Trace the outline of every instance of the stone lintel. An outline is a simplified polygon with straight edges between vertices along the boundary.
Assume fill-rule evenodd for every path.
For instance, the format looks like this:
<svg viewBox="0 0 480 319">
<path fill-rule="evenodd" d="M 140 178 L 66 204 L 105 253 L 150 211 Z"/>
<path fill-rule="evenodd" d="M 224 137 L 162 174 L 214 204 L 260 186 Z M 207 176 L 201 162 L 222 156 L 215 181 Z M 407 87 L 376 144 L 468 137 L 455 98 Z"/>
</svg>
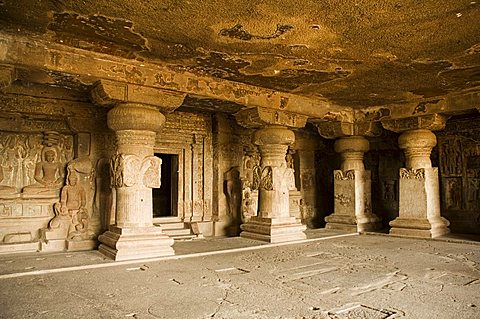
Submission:
<svg viewBox="0 0 480 319">
<path fill-rule="evenodd" d="M 173 91 L 232 102 L 250 107 L 261 107 L 286 111 L 304 115 L 312 118 L 323 119 L 328 119 L 333 116 L 346 121 L 353 121 L 353 108 L 335 105 L 323 98 L 301 96 L 212 77 L 181 70 L 176 70 L 170 65 L 165 65 L 116 57 L 104 54 L 66 46 L 38 38 L 33 38 L 0 32 L 0 63 L 15 65 L 35 69 L 51 71 L 63 74 L 81 76 L 85 84 L 94 84 L 96 80 L 104 79 L 154 88 Z"/>
<path fill-rule="evenodd" d="M 16 79 L 16 72 L 14 67 L 9 65 L 0 65 L 0 89 L 2 89 L 10 86 Z"/>
<path fill-rule="evenodd" d="M 251 108 L 239 111 L 235 115 L 236 120 L 238 124 L 247 128 L 259 128 L 266 125 L 275 125 L 287 127 L 292 128 L 303 128 L 306 124 L 307 116 L 284 111 L 280 111 L 266 108 L 257 107 L 255 108 Z"/>
<path fill-rule="evenodd" d="M 382 120 L 381 122 L 384 128 L 391 131 L 398 133 L 404 132 L 409 130 L 426 129 L 431 131 L 444 130 L 448 117 L 440 114 L 431 114 L 428 115 L 391 120 Z"/>
<path fill-rule="evenodd" d="M 104 106 L 111 106 L 121 102 L 137 103 L 155 106 L 161 111 L 167 113 L 171 113 L 183 103 L 186 94 L 175 91 L 167 90 L 128 83 L 105 80 L 99 80 L 91 91 L 92 100 L 96 104 Z"/>
<path fill-rule="evenodd" d="M 357 122 L 353 123 L 334 121 L 335 122 L 324 121 L 320 121 L 315 123 L 319 133 L 323 137 L 329 139 L 333 139 L 341 137 L 350 136 L 367 136 L 372 137 L 381 135 L 382 129 L 380 124 L 376 122 Z"/>
</svg>

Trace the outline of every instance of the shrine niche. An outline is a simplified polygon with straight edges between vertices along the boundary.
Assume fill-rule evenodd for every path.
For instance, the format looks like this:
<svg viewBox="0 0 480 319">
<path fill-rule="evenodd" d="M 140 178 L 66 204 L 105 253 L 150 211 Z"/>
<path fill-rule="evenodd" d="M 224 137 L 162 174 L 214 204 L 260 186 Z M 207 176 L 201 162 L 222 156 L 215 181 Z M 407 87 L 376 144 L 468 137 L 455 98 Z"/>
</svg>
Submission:
<svg viewBox="0 0 480 319">
<path fill-rule="evenodd" d="M 58 201 L 65 174 L 66 163 L 73 158 L 73 136 L 65 135 L 52 131 L 47 131 L 43 133 L 20 133 L 0 132 L 0 241 L 8 246 L 0 245 L 0 251 L 6 251 L 38 250 L 40 237 L 39 229 L 43 228 L 54 215 L 53 204 Z"/>
<path fill-rule="evenodd" d="M 449 121 L 445 130 L 438 133 L 438 138 L 439 144 L 438 149 L 442 195 L 441 200 L 443 215 L 452 222 L 450 227 L 453 232 L 468 233 L 480 233 L 480 132 L 479 124 L 480 122 L 480 116 L 472 117 L 465 118 L 454 118 Z"/>
</svg>

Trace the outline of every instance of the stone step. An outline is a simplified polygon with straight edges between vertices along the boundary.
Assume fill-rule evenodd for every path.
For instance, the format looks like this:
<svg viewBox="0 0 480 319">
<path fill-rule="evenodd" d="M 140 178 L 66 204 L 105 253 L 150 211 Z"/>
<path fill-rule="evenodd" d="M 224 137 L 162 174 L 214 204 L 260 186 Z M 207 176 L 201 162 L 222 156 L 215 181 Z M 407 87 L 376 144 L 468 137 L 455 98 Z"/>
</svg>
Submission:
<svg viewBox="0 0 480 319">
<path fill-rule="evenodd" d="M 201 237 L 195 234 L 194 234 L 188 224 L 183 222 L 177 217 L 163 217 L 154 219 L 154 225 L 161 227 L 163 232 L 167 235 L 175 240 L 192 240 Z"/>
<path fill-rule="evenodd" d="M 172 229 L 183 229 L 187 228 L 185 224 L 183 222 L 169 223 L 165 223 L 161 222 L 163 223 L 154 223 L 154 225 L 162 227 L 163 230 Z"/>
<path fill-rule="evenodd" d="M 184 229 L 163 229 L 163 232 L 171 237 L 182 235 L 190 235 L 192 234 L 190 229 L 182 228 Z"/>
</svg>

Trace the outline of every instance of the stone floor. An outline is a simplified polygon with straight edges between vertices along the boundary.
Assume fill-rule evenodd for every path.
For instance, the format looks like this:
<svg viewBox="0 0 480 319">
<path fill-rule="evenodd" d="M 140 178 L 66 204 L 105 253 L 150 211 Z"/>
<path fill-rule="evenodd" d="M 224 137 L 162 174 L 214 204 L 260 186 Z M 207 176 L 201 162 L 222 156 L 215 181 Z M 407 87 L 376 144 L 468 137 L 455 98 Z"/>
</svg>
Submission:
<svg viewBox="0 0 480 319">
<path fill-rule="evenodd" d="M 408 239 L 379 235 L 342 234 L 324 230 L 308 231 L 308 239 L 298 243 L 269 245 L 241 238 L 210 239 L 187 242 L 179 242 L 174 245 L 177 255 L 172 257 L 116 263 L 105 259 L 97 251 L 70 253 L 6 255 L 0 256 L 0 318 L 375 318 L 480 318 L 480 245 L 476 242 L 456 239 L 452 237 L 435 240 Z"/>
</svg>

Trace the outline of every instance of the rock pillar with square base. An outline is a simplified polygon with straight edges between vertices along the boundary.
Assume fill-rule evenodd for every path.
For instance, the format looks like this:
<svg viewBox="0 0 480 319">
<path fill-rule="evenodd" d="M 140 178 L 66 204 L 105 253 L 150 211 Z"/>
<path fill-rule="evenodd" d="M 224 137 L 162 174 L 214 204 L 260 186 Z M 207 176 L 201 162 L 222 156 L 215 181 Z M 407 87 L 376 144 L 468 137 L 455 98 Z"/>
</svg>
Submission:
<svg viewBox="0 0 480 319">
<path fill-rule="evenodd" d="M 285 156 L 287 151 L 288 145 L 294 142 L 295 137 L 294 132 L 285 127 L 279 126 L 271 126 L 257 130 L 254 137 L 254 141 L 259 147 L 262 156 L 261 165 L 261 174 L 259 184 L 258 215 L 251 217 L 249 221 L 241 226 L 241 237 L 255 239 L 270 242 L 281 242 L 305 239 L 306 237 L 303 231 L 307 228 L 303 224 L 294 217 L 290 217 L 289 196 L 289 175 L 292 172 L 286 166 Z"/>
<path fill-rule="evenodd" d="M 430 238 L 437 237 L 448 233 L 449 222 L 444 218 L 440 216 L 440 202 L 439 187 L 438 168 L 433 168 L 430 159 L 430 154 L 432 149 L 436 144 L 436 136 L 430 130 L 422 129 L 405 131 L 399 138 L 399 146 L 404 150 L 406 158 L 406 168 L 400 168 L 399 197 L 399 217 L 390 222 L 390 234 L 418 237 Z"/>
<path fill-rule="evenodd" d="M 112 185 L 116 191 L 116 211 L 115 224 L 97 239 L 102 243 L 98 250 L 105 255 L 115 260 L 125 260 L 173 255 L 173 240 L 163 233 L 160 227 L 153 226 L 152 201 L 152 193 L 151 188 L 160 188 L 160 172 L 161 160 L 153 155 L 156 132 L 165 122 L 165 117 L 155 108 L 139 104 L 125 103 L 112 108 L 108 114 L 108 126 L 116 132 L 117 154 L 111 159 Z"/>
<path fill-rule="evenodd" d="M 381 228 L 381 222 L 379 218 L 371 212 L 371 176 L 370 171 L 365 171 L 363 160 L 363 154 L 369 150 L 369 142 L 363 136 L 350 136 L 338 139 L 335 143 L 335 151 L 340 153 L 342 161 L 341 170 L 334 170 L 334 213 L 325 218 L 327 229 L 336 229 L 359 232 L 375 230 Z"/>
</svg>

